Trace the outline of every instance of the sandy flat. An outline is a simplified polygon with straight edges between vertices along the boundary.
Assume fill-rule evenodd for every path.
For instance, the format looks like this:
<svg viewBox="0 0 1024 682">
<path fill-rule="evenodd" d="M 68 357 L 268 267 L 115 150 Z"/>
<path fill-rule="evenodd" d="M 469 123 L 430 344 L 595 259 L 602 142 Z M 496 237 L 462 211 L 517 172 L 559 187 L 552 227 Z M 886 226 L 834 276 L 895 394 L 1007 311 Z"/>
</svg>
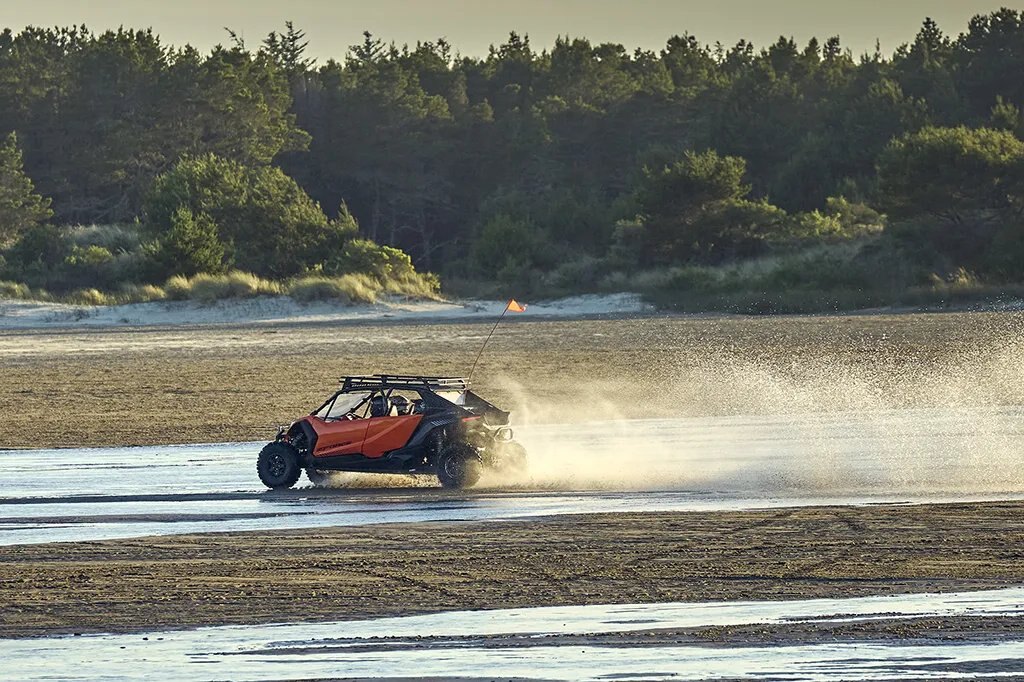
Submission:
<svg viewBox="0 0 1024 682">
<path fill-rule="evenodd" d="M 966 590 L 1008 586 L 1024 583 L 1024 530 L 1019 522 L 1023 503 L 858 507 L 828 507 L 721 513 L 613 514 L 488 523 L 434 523 L 294 531 L 204 535 L 0 548 L 0 601 L 4 606 L 0 634 L 7 637 L 71 632 L 135 631 L 208 625 L 364 618 L 452 610 L 571 604 L 780 599 Z"/>
<path fill-rule="evenodd" d="M 348 304 L 329 302 L 299 303 L 288 297 L 262 297 L 253 299 L 227 300 L 206 304 L 192 301 L 143 303 L 111 306 L 93 306 L 0 299 L 0 329 L 42 329 L 201 325 L 224 325 L 369 322 L 384 320 L 397 321 L 462 320 L 495 317 L 503 311 L 507 301 L 468 300 L 464 301 L 420 301 L 392 298 L 373 304 Z M 576 317 L 613 314 L 643 313 L 652 310 L 636 293 L 584 295 L 528 304 L 525 312 L 515 315 L 527 317 Z"/>
</svg>

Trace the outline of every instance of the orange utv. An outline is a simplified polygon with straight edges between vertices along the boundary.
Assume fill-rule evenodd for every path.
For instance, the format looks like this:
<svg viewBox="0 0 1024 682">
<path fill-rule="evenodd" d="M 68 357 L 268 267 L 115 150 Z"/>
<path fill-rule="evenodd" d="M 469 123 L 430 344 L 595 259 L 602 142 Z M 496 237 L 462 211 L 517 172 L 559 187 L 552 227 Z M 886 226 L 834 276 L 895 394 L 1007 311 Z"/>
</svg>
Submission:
<svg viewBox="0 0 1024 682">
<path fill-rule="evenodd" d="M 502 411 L 470 390 L 466 378 L 382 375 L 343 377 L 342 387 L 313 412 L 279 431 L 275 440 L 264 447 L 258 456 L 257 469 L 261 481 L 269 488 L 281 489 L 293 487 L 304 469 L 313 484 L 322 484 L 331 472 L 368 472 L 436 475 L 443 487 L 464 488 L 476 484 L 485 469 L 510 471 L 525 470 L 527 453 L 513 438 L 508 412 Z"/>
</svg>

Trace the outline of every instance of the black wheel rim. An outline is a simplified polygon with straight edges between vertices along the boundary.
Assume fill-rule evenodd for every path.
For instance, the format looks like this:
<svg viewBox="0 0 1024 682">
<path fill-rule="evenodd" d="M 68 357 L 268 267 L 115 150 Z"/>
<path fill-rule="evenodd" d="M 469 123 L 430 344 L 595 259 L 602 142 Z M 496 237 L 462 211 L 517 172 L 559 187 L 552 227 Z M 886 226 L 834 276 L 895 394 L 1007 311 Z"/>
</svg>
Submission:
<svg viewBox="0 0 1024 682">
<path fill-rule="evenodd" d="M 461 477 L 464 466 L 462 466 L 463 462 L 460 459 L 453 457 L 447 458 L 444 464 L 444 470 L 447 477 L 457 480 Z"/>
<path fill-rule="evenodd" d="M 287 468 L 287 463 L 282 455 L 275 453 L 270 456 L 269 461 L 269 472 L 273 478 L 282 478 L 284 475 Z"/>
</svg>

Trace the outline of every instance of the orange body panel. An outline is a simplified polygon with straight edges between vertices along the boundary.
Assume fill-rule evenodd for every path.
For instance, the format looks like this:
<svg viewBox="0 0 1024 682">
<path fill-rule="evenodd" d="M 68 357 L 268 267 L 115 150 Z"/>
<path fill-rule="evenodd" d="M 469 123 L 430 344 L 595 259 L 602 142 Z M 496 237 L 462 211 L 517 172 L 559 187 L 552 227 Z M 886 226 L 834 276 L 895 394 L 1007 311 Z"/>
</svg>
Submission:
<svg viewBox="0 0 1024 682">
<path fill-rule="evenodd" d="M 358 454 L 367 431 L 368 424 L 366 420 L 350 420 L 326 421 L 318 417 L 310 417 L 308 420 L 318 435 L 313 456 L 319 456 L 353 454 Z"/>
<path fill-rule="evenodd" d="M 387 452 L 404 447 L 422 419 L 422 415 L 406 415 L 404 416 L 373 418 L 369 420 L 370 424 L 361 451 L 366 457 L 379 457 Z"/>
<path fill-rule="evenodd" d="M 379 457 L 387 452 L 404 447 L 422 419 L 422 415 L 407 415 L 401 416 L 327 422 L 317 417 L 311 417 L 309 421 L 318 435 L 314 456 L 327 456 L 351 454 L 362 454 L 368 457 Z"/>
</svg>

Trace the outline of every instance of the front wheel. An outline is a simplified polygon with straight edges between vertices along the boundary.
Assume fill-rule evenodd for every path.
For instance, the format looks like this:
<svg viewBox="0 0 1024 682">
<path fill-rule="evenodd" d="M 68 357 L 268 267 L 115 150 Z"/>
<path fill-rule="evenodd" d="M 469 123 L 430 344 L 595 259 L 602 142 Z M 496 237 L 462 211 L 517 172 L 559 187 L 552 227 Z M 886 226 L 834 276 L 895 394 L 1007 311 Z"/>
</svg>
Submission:
<svg viewBox="0 0 1024 682">
<path fill-rule="evenodd" d="M 260 479 L 269 489 L 286 489 L 292 487 L 300 477 L 299 453 L 292 445 L 279 441 L 266 445 L 259 454 L 257 465 L 257 471 Z"/>
<path fill-rule="evenodd" d="M 466 443 L 453 442 L 444 446 L 439 453 L 436 465 L 438 478 L 442 486 L 446 488 L 468 488 L 477 483 L 481 475 L 482 465 L 476 449 Z"/>
</svg>

